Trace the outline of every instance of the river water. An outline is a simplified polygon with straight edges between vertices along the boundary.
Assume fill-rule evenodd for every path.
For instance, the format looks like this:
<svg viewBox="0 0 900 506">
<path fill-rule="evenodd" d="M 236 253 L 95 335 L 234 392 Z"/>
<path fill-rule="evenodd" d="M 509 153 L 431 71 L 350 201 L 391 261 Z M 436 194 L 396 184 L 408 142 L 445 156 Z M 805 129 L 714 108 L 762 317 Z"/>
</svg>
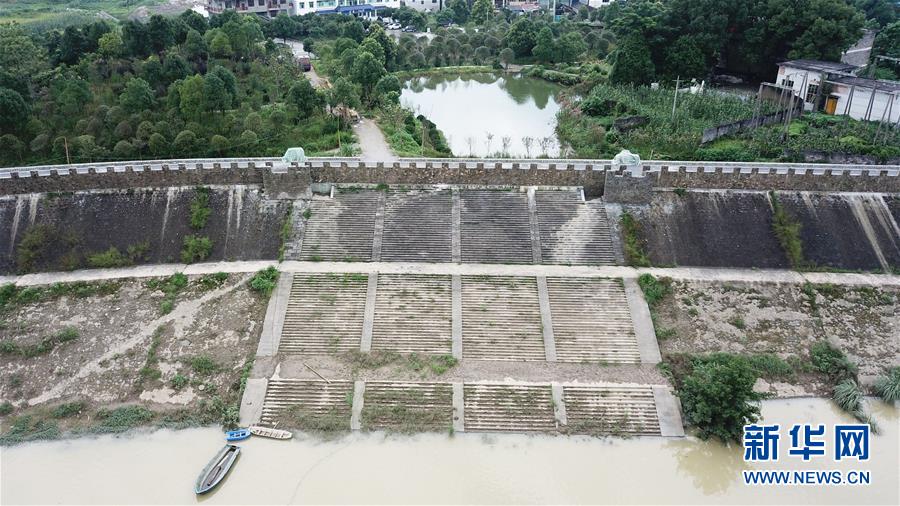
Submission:
<svg viewBox="0 0 900 506">
<path fill-rule="evenodd" d="M 787 444 L 783 444 L 780 464 L 748 466 L 742 460 L 741 448 L 689 438 L 668 440 L 660 438 L 610 439 L 516 435 L 458 434 L 454 436 L 434 434 L 409 437 L 357 433 L 331 442 L 298 438 L 289 442 L 252 438 L 242 443 L 243 453 L 230 474 L 217 490 L 199 499 L 191 492 L 196 476 L 224 442 L 220 431 L 210 428 L 154 432 L 27 444 L 2 450 L 0 457 L 0 501 L 3 505 L 22 503 L 182 504 L 419 503 L 613 503 L 841 504 L 898 503 L 898 451 L 898 409 L 881 403 L 871 405 L 882 431 L 870 441 L 871 460 L 863 463 L 833 463 L 830 453 L 805 464 L 797 457 L 785 458 Z M 868 486 L 749 487 L 741 484 L 741 469 L 870 469 L 873 482 Z M 765 422 L 786 424 L 851 422 L 850 418 L 824 399 L 796 399 L 764 402 Z M 782 443 L 789 439 L 783 427 Z"/>
<path fill-rule="evenodd" d="M 540 79 L 507 74 L 480 73 L 457 76 L 431 76 L 414 78 L 405 82 L 401 94 L 401 104 L 417 114 L 423 114 L 436 125 L 446 136 L 454 155 L 483 157 L 504 154 L 515 157 L 559 156 L 559 144 L 555 133 L 556 115 L 560 108 L 556 97 L 563 87 Z M 530 147 L 526 145 L 526 137 L 531 139 Z M 509 144 L 504 146 L 504 136 Z"/>
</svg>

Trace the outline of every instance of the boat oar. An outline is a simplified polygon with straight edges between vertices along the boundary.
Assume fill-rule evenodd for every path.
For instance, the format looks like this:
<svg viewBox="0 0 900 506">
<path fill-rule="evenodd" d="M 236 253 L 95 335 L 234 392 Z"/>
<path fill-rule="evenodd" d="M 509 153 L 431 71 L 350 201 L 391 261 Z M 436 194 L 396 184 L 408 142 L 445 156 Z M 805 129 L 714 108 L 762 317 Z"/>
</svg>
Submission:
<svg viewBox="0 0 900 506">
<path fill-rule="evenodd" d="M 327 383 L 330 384 L 330 381 L 324 377 L 307 364 L 303 363 L 304 366 L 314 373 L 314 374 Z"/>
</svg>

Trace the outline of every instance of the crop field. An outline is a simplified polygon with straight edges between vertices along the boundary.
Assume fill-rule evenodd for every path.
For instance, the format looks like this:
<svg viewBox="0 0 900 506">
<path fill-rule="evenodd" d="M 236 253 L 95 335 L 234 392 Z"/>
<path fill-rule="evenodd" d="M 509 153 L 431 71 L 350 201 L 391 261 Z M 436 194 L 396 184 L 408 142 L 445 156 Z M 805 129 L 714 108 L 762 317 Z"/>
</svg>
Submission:
<svg viewBox="0 0 900 506">
<path fill-rule="evenodd" d="M 3 0 L 0 9 L 0 23 L 11 22 L 18 22 L 35 31 L 62 28 L 72 25 L 78 25 L 97 20 L 98 13 L 103 12 L 120 19 L 124 19 L 137 8 L 144 6 L 153 6 L 164 2 L 166 0 Z"/>
</svg>

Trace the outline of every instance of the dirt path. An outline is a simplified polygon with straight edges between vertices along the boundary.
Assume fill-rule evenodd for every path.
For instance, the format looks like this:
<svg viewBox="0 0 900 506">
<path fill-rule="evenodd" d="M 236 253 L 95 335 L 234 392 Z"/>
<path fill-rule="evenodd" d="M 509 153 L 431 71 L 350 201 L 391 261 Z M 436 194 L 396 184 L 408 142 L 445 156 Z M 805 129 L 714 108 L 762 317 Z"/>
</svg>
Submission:
<svg viewBox="0 0 900 506">
<path fill-rule="evenodd" d="M 373 120 L 364 118 L 352 128 L 357 136 L 361 150 L 360 158 L 364 160 L 391 161 L 398 159 L 392 152 L 381 130 Z"/>
<path fill-rule="evenodd" d="M 799 284 L 807 283 L 864 286 L 900 286 L 900 275 L 853 273 L 804 273 L 787 270 L 765 270 L 710 268 L 636 268 L 621 266 L 512 265 L 498 264 L 406 263 L 386 263 L 310 262 L 288 261 L 279 263 L 275 261 L 238 261 L 191 264 L 158 264 L 115 269 L 93 269 L 70 272 L 54 272 L 29 274 L 18 276 L 0 276 L 0 284 L 15 283 L 21 286 L 43 285 L 61 282 L 90 281 L 112 279 L 167 276 L 179 272 L 189 275 L 209 274 L 217 272 L 247 273 L 273 266 L 284 272 L 335 273 L 373 272 L 407 274 L 510 275 L 575 277 L 611 277 L 634 278 L 645 272 L 658 276 L 667 276 L 677 280 L 728 282 L 790 283 Z"/>
</svg>

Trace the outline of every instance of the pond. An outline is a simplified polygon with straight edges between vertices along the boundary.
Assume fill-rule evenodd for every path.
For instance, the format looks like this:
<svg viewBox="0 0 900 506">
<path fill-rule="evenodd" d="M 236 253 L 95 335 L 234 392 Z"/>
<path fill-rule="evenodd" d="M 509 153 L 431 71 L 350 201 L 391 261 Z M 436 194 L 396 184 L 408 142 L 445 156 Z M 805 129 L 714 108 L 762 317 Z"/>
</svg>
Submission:
<svg viewBox="0 0 900 506">
<path fill-rule="evenodd" d="M 430 76 L 413 78 L 405 82 L 401 94 L 401 104 L 417 114 L 423 114 L 443 132 L 455 156 L 464 157 L 470 156 L 481 157 L 498 156 L 531 157 L 546 156 L 555 157 L 559 155 L 559 143 L 555 133 L 556 116 L 561 106 L 557 99 L 563 87 L 540 79 L 500 73 L 479 73 L 457 76 Z"/>
<path fill-rule="evenodd" d="M 766 464 L 744 464 L 741 448 L 693 438 L 674 439 L 654 438 L 608 439 L 535 435 L 437 434 L 406 436 L 360 433 L 325 441 L 301 436 L 287 442 L 253 438 L 239 444 L 244 448 L 230 475 L 214 492 L 198 499 L 191 491 L 198 472 L 223 444 L 222 432 L 213 428 L 141 432 L 120 437 L 108 436 L 26 444 L 0 450 L 0 503 L 133 504 L 208 504 L 399 503 L 647 503 L 835 504 L 898 503 L 898 408 L 877 402 L 870 407 L 882 430 L 870 442 L 870 461 L 833 462 L 831 454 L 805 463 L 799 457 L 785 457 L 789 440 L 786 425 L 811 422 L 827 424 L 852 422 L 828 400 L 804 398 L 763 402 L 764 422 L 782 424 L 781 462 Z M 745 486 L 740 478 L 742 469 L 869 469 L 872 480 L 869 486 Z"/>
</svg>

